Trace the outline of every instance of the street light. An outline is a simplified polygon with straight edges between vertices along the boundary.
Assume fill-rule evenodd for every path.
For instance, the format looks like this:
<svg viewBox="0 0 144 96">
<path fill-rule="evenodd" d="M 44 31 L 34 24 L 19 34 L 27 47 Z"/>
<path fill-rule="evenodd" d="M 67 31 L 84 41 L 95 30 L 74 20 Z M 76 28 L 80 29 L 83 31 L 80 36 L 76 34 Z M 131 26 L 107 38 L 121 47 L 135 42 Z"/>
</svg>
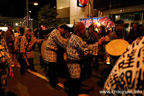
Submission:
<svg viewBox="0 0 144 96">
<path fill-rule="evenodd" d="M 38 3 L 36 2 L 32 3 L 36 6 L 38 6 Z"/>
<path fill-rule="evenodd" d="M 27 27 L 29 27 L 29 16 L 30 18 L 29 13 L 29 6 L 27 5 L 32 4 L 35 6 L 38 6 L 38 3 L 36 2 L 30 2 L 27 0 L 26 1 L 26 10 L 27 16 L 26 20 L 27 24 Z"/>
</svg>

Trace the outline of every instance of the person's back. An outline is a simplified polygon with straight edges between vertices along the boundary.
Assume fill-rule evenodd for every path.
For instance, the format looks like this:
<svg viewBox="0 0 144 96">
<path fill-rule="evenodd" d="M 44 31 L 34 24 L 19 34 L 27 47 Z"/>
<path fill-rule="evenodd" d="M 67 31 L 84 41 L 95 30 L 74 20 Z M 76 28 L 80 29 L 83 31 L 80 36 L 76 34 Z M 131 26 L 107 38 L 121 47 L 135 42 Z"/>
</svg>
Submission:
<svg viewBox="0 0 144 96">
<path fill-rule="evenodd" d="M 104 85 L 104 89 L 103 90 L 108 92 L 110 92 L 106 94 L 108 95 L 112 94 L 111 96 L 115 95 L 114 96 L 119 94 L 120 95 L 128 95 L 128 91 L 130 96 L 143 96 L 144 94 L 144 82 L 143 84 L 144 78 L 144 64 L 143 60 L 144 54 L 144 43 L 143 45 L 144 40 L 144 36 L 139 38 L 137 38 L 131 45 L 130 44 L 126 50 L 120 57 L 113 68 L 106 81 Z M 104 95 L 106 95 L 105 93 Z M 126 93 L 123 93 L 124 92 Z"/>
</svg>

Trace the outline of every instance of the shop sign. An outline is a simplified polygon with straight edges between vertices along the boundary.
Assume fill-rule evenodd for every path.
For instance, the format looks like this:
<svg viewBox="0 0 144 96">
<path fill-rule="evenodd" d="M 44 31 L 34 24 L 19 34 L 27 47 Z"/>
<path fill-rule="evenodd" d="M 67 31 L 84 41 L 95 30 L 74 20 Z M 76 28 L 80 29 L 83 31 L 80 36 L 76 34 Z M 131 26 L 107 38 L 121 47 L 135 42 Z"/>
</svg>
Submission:
<svg viewBox="0 0 144 96">
<path fill-rule="evenodd" d="M 80 4 L 82 5 L 86 5 L 88 1 L 89 0 L 79 0 Z"/>
</svg>

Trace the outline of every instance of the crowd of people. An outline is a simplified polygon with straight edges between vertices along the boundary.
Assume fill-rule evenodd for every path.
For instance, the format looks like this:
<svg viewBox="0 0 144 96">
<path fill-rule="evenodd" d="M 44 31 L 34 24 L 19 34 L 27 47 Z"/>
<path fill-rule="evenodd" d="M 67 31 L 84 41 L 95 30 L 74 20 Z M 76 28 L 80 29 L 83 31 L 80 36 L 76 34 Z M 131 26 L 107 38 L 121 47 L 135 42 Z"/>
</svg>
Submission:
<svg viewBox="0 0 144 96">
<path fill-rule="evenodd" d="M 80 22 L 77 22 L 73 27 L 73 31 L 71 35 L 66 38 L 64 37 L 65 35 L 63 34 L 69 33 L 68 28 L 65 24 L 53 30 L 50 34 L 47 40 L 46 50 L 45 54 L 46 60 L 48 63 L 49 68 L 48 75 L 50 81 L 51 86 L 57 89 L 61 89 L 59 85 L 58 86 L 58 81 L 56 73 L 56 69 L 55 69 L 58 62 L 58 54 L 60 54 L 61 53 L 57 53 L 59 46 L 63 47 L 67 55 L 67 59 L 66 63 L 68 70 L 69 74 L 68 83 L 69 93 L 68 91 L 69 96 L 76 96 L 79 94 L 83 94 L 82 85 L 83 74 L 85 74 L 83 70 L 83 67 L 83 66 L 87 67 L 85 69 L 90 76 L 91 72 L 92 62 L 96 72 L 99 68 L 99 59 L 102 59 L 102 61 L 106 61 L 106 58 L 103 58 L 108 55 L 105 50 L 105 45 L 112 40 L 118 39 L 122 39 L 130 43 L 130 44 L 137 38 L 139 38 L 144 35 L 143 32 L 144 32 L 144 28 L 142 25 L 138 25 L 137 28 L 137 33 L 135 33 L 131 32 L 133 29 L 129 32 L 131 33 L 127 34 L 124 29 L 124 22 L 121 20 L 119 20 L 115 22 L 115 28 L 112 33 L 112 31 L 110 30 L 105 30 L 107 29 L 103 26 L 102 26 L 98 28 L 98 32 L 93 29 L 95 29 L 93 25 L 90 25 L 87 31 L 85 32 L 86 29 L 84 24 Z M 110 56 L 110 61 L 111 67 L 106 72 L 107 76 L 108 76 L 113 67 L 119 58 L 121 56 Z M 136 35 L 132 35 L 130 34 L 138 34 Z M 84 96 L 89 96 L 85 94 Z M 107 62 L 102 62 L 105 63 Z M 51 82 L 54 81 L 56 82 Z"/>
<path fill-rule="evenodd" d="M 115 28 L 112 33 L 112 30 L 106 30 L 105 26 L 100 26 L 95 32 L 95 27 L 92 23 L 86 31 L 86 29 L 84 24 L 78 21 L 71 29 L 65 24 L 59 26 L 53 30 L 44 38 L 38 40 L 37 32 L 37 28 L 33 34 L 32 30 L 29 28 L 22 28 L 24 27 L 17 28 L 16 33 L 13 33 L 13 28 L 10 24 L 8 27 L 8 31 L 5 32 L 1 31 L 0 34 L 0 42 L 1 53 L 3 53 L 0 58 L 0 96 L 3 96 L 6 83 L 2 83 L 5 79 L 6 75 L 6 67 L 8 68 L 10 73 L 9 75 L 13 78 L 13 71 L 11 67 L 15 66 L 20 67 L 20 74 L 23 75 L 29 68 L 32 72 L 37 70 L 34 68 L 33 57 L 34 59 L 33 53 L 36 42 L 40 44 L 45 40 L 47 41 L 46 46 L 45 55 L 45 59 L 40 59 L 45 62 L 39 61 L 42 63 L 45 63 L 40 65 L 48 68 L 46 75 L 49 79 L 49 83 L 53 88 L 58 89 L 63 89 L 59 85 L 58 76 L 57 71 L 57 66 L 61 66 L 63 62 L 64 63 L 62 67 L 58 67 L 64 70 L 68 70 L 62 73 L 67 72 L 68 76 L 67 77 L 67 85 L 64 86 L 69 88 L 65 89 L 68 91 L 68 96 L 79 96 L 77 95 L 86 96 L 90 96 L 82 90 L 82 81 L 86 73 L 91 77 L 92 67 L 97 72 L 99 68 L 99 60 L 103 61 L 103 63 L 106 63 L 107 57 L 110 57 L 110 61 L 111 67 L 107 72 L 108 78 L 104 86 L 104 90 L 112 91 L 115 90 L 127 90 L 132 89 L 133 91 L 136 87 L 131 88 L 131 82 L 132 81 L 126 81 L 127 79 L 124 79 L 124 75 L 126 74 L 127 78 L 131 77 L 127 74 L 129 73 L 132 77 L 130 78 L 134 81 L 133 77 L 136 77 L 136 74 L 139 74 L 139 77 L 137 77 L 138 83 L 137 82 L 132 86 L 143 86 L 141 87 L 137 87 L 137 90 L 144 90 L 144 86 L 143 81 L 138 80 L 144 77 L 141 76 L 141 71 L 142 73 L 144 68 L 142 65 L 142 61 L 137 61 L 137 59 L 135 56 L 133 62 L 130 62 L 129 59 L 131 55 L 129 54 L 134 54 L 134 46 L 138 46 L 140 52 L 136 54 L 138 54 L 139 58 L 142 58 L 142 53 L 140 53 L 142 48 L 143 40 L 144 30 L 144 26 L 134 23 L 131 31 L 127 33 L 124 29 L 124 23 L 121 19 L 115 22 Z M 130 46 L 127 50 L 123 56 L 123 58 L 119 56 L 113 56 L 107 53 L 105 49 L 105 45 L 112 40 L 116 39 L 122 39 L 129 42 Z M 132 70 L 136 67 L 128 68 L 134 65 L 135 60 L 137 63 L 137 69 L 139 66 L 139 70 L 132 75 Z M 122 84 L 119 79 L 126 80 L 122 87 Z M 126 66 L 130 71 L 125 70 Z M 129 57 L 125 59 L 125 56 Z M 122 62 L 123 59 L 126 62 Z M 116 78 L 114 74 L 117 74 Z M 122 72 L 124 69 L 125 73 Z M 128 84 L 128 87 L 125 86 Z M 135 43 L 141 43 L 140 44 Z M 133 63 L 133 65 L 130 64 Z M 84 71 L 87 70 L 87 72 Z M 111 88 L 112 85 L 112 90 Z M 122 76 L 123 73 L 123 77 Z"/>
<path fill-rule="evenodd" d="M 4 92 L 6 85 L 6 76 L 7 78 L 6 71 L 8 67 L 9 76 L 11 77 L 15 76 L 14 75 L 12 68 L 13 67 L 18 66 L 16 67 L 20 67 L 20 74 L 23 75 L 29 68 L 32 71 L 37 71 L 34 69 L 33 58 L 33 50 L 35 43 L 40 43 L 44 40 L 42 39 L 40 40 L 35 37 L 32 32 L 30 28 L 26 28 L 26 29 L 22 27 L 16 29 L 16 33 L 13 32 L 13 27 L 12 25 L 8 25 L 8 30 L 5 32 L 1 30 L 0 33 L 0 39 L 1 41 L 0 46 L 1 50 L 0 69 L 0 96 L 4 96 Z M 29 63 L 29 65 L 28 65 L 26 61 L 30 62 Z"/>
</svg>

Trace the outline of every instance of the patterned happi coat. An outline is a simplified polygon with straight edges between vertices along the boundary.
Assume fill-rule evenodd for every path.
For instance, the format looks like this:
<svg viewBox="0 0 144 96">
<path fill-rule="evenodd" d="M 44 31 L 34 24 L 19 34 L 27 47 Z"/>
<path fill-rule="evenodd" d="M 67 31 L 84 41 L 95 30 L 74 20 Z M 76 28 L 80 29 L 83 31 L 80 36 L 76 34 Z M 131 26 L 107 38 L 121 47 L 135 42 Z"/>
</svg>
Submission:
<svg viewBox="0 0 144 96">
<path fill-rule="evenodd" d="M 97 55 L 98 51 L 98 46 L 97 42 L 93 44 L 89 44 L 89 46 L 85 41 L 84 42 L 82 38 L 74 34 L 72 34 L 69 40 L 66 48 L 67 56 L 67 61 L 68 61 L 67 65 L 69 70 L 70 76 L 72 78 L 80 78 L 81 73 L 81 69 L 80 64 L 81 60 L 85 57 L 86 54 L 95 55 Z"/>
<path fill-rule="evenodd" d="M 15 51 L 14 48 L 14 42 L 15 38 L 14 37 L 14 33 L 9 31 L 6 31 L 4 35 L 4 38 L 7 44 L 9 50 L 9 54 L 10 52 L 11 54 Z M 12 46 L 9 46 L 9 43 L 12 43 Z"/>
<path fill-rule="evenodd" d="M 106 81 L 104 85 L 103 91 L 102 91 L 104 96 L 143 96 L 144 94 L 144 37 L 139 37 L 141 38 L 137 38 L 131 45 L 130 44 L 126 50 L 120 57 L 113 68 Z M 105 92 L 107 93 L 104 93 Z"/>
<path fill-rule="evenodd" d="M 24 54 L 26 54 L 27 59 L 33 58 L 34 57 L 33 52 L 33 48 L 35 43 L 39 43 L 42 41 L 40 40 L 35 37 L 31 36 L 31 39 L 29 43 L 26 36 L 27 35 L 23 35 L 21 39 L 20 48 L 20 52 Z"/>
<path fill-rule="evenodd" d="M 58 46 L 60 46 L 64 48 L 65 50 L 67 43 L 68 39 L 63 38 L 60 32 L 56 29 L 54 29 L 50 34 L 47 40 L 47 43 L 45 53 L 45 58 L 47 59 L 44 59 L 48 62 L 57 62 L 57 53 L 56 53 L 58 50 Z"/>
<path fill-rule="evenodd" d="M 20 52 L 20 47 L 21 39 L 23 35 L 18 35 L 15 39 L 14 44 L 15 50 L 18 52 Z"/>
<path fill-rule="evenodd" d="M 0 77 L 1 81 L 0 84 L 1 82 L 2 86 L 1 85 L 2 89 L 5 89 L 7 80 L 6 79 L 7 77 L 6 68 L 14 64 L 13 63 L 13 62 L 11 58 L 10 57 L 9 51 L 7 45 L 7 44 L 3 38 L 1 38 L 0 41 Z"/>
</svg>

